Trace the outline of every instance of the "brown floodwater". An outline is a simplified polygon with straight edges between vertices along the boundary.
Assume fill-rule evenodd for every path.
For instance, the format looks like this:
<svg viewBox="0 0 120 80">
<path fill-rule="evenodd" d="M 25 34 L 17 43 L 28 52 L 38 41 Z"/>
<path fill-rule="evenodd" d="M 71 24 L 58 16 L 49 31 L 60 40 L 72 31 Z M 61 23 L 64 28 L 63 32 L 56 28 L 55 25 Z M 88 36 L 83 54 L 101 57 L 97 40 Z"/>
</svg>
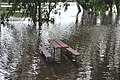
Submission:
<svg viewBox="0 0 120 80">
<path fill-rule="evenodd" d="M 13 21 L 8 25 L 2 26 L 1 29 L 1 46 L 0 51 L 1 49 L 0 56 L 0 80 L 120 80 L 120 17 L 114 14 L 110 15 L 100 16 L 95 17 L 87 16 L 88 18 L 81 17 L 80 22 L 79 20 L 77 24 L 75 24 L 75 16 L 67 17 L 67 18 L 60 21 L 60 20 L 54 24 L 49 24 L 43 23 L 42 27 L 41 34 L 38 33 L 38 28 L 35 28 L 35 26 L 28 25 L 27 22 L 21 21 Z M 42 41 L 48 49 L 48 50 L 52 49 L 50 47 L 50 42 L 49 44 L 48 39 L 54 39 L 52 38 L 57 38 L 62 40 L 64 42 L 69 45 L 73 48 L 80 52 L 80 56 L 78 58 L 77 62 L 72 61 L 70 56 L 69 55 L 65 55 L 61 56 L 62 60 L 60 63 L 56 61 L 57 62 L 50 63 L 46 62 L 44 57 L 40 54 L 38 47 L 39 43 L 39 41 Z M 60 59 L 59 55 L 60 54 L 56 55 L 56 59 Z M 63 55 L 67 52 L 63 51 Z"/>
</svg>

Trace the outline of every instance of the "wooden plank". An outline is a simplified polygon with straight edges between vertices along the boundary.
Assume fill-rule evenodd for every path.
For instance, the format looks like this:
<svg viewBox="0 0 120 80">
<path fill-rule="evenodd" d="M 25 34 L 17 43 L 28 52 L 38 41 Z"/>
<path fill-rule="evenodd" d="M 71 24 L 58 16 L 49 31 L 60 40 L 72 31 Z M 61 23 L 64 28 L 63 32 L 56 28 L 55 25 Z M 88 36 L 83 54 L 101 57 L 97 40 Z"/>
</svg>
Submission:
<svg viewBox="0 0 120 80">
<path fill-rule="evenodd" d="M 42 51 L 46 58 L 52 58 L 52 56 L 47 50 L 44 46 L 39 46 L 40 50 Z"/>
<path fill-rule="evenodd" d="M 48 40 L 52 45 L 54 48 L 60 48 L 62 47 L 58 44 L 52 39 Z"/>
<path fill-rule="evenodd" d="M 69 48 L 69 46 L 61 41 L 62 40 L 56 39 L 53 40 L 58 43 L 62 48 Z"/>
<path fill-rule="evenodd" d="M 72 54 L 76 56 L 80 56 L 80 53 L 70 47 L 69 48 L 65 48 L 72 53 Z"/>
</svg>

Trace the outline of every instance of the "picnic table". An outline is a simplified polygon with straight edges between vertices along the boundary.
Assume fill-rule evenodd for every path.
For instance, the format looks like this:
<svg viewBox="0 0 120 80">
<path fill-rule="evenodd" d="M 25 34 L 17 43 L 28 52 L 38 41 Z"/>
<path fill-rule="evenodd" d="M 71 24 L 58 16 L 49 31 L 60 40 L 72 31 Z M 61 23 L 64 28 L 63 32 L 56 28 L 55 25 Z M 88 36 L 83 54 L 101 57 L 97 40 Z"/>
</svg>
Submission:
<svg viewBox="0 0 120 80">
<path fill-rule="evenodd" d="M 53 55 L 54 53 L 53 57 L 55 60 L 55 54 L 57 54 L 56 51 L 58 49 L 60 49 L 60 53 L 62 57 L 62 49 L 66 49 L 68 51 L 73 55 L 75 56 L 75 62 L 77 60 L 76 56 L 79 56 L 80 54 L 80 53 L 73 49 L 69 46 L 63 42 L 59 39 L 50 39 L 47 41 L 49 41 L 53 48 Z"/>
</svg>

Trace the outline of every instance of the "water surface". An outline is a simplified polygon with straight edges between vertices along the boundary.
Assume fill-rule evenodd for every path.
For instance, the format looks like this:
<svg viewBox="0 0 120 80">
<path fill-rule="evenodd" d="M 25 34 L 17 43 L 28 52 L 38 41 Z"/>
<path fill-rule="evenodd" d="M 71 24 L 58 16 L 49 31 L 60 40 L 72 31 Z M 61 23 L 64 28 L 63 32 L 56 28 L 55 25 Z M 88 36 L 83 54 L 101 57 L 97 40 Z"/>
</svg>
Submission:
<svg viewBox="0 0 120 80">
<path fill-rule="evenodd" d="M 21 19 L 13 21 L 15 20 L 10 21 L 10 25 L 6 25 L 1 27 L 1 46 L 0 51 L 1 49 L 0 60 L 0 80 L 10 80 L 8 79 L 17 80 L 119 80 L 120 78 L 120 18 L 116 14 L 101 16 L 92 17 L 84 18 L 83 18 L 80 13 L 79 19 L 80 17 L 78 24 L 75 24 L 75 18 L 76 20 L 75 14 L 73 15 L 66 16 L 56 19 L 56 20 L 55 24 L 49 24 L 49 27 L 45 22 L 42 26 L 42 28 L 41 35 L 38 35 L 38 29 L 33 26 L 26 21 L 20 20 Z M 79 52 L 80 52 L 77 63 L 71 61 L 67 56 L 63 55 L 61 63 L 53 62 L 55 63 L 47 63 L 44 58 L 40 54 L 38 48 L 38 42 L 41 41 L 50 49 L 50 45 L 48 41 L 48 39 L 52 39 L 53 38 L 58 38 L 75 49 Z"/>
</svg>

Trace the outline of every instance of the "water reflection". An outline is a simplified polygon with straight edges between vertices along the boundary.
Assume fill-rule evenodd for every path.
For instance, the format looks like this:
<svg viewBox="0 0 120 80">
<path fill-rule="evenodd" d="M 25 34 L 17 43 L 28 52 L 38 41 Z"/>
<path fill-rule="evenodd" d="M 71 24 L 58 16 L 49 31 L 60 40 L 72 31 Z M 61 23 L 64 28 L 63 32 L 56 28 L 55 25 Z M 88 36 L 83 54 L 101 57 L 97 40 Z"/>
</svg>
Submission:
<svg viewBox="0 0 120 80">
<path fill-rule="evenodd" d="M 118 16 L 109 14 L 111 15 L 100 16 L 96 16 L 96 24 L 88 22 L 90 23 L 86 24 L 82 24 L 82 16 L 81 19 L 81 24 L 80 21 L 76 27 L 76 25 L 74 20 L 69 22 L 57 22 L 54 24 L 50 24 L 48 27 L 46 23 L 42 24 L 42 28 L 41 35 L 38 36 L 37 32 L 37 28 L 33 27 L 35 26 L 30 26 L 30 25 L 23 21 L 13 21 L 9 24 L 11 25 L 2 26 L 1 29 L 1 41 L 0 68 L 0 79 L 3 80 L 10 80 L 8 79 L 17 80 L 69 80 L 119 80 L 120 76 L 120 20 Z M 73 48 L 80 52 L 80 56 L 78 58 L 78 63 L 71 62 L 65 55 L 63 55 L 61 63 L 54 63 L 48 64 L 50 63 L 45 62 L 44 58 L 39 53 L 37 45 L 38 45 L 38 39 L 42 40 L 48 48 L 49 50 L 49 43 L 47 40 L 52 38 L 58 38 L 62 40 Z M 72 16 L 71 20 L 74 17 L 75 20 L 75 16 Z M 65 17 L 62 19 L 61 20 L 65 20 Z"/>
</svg>

